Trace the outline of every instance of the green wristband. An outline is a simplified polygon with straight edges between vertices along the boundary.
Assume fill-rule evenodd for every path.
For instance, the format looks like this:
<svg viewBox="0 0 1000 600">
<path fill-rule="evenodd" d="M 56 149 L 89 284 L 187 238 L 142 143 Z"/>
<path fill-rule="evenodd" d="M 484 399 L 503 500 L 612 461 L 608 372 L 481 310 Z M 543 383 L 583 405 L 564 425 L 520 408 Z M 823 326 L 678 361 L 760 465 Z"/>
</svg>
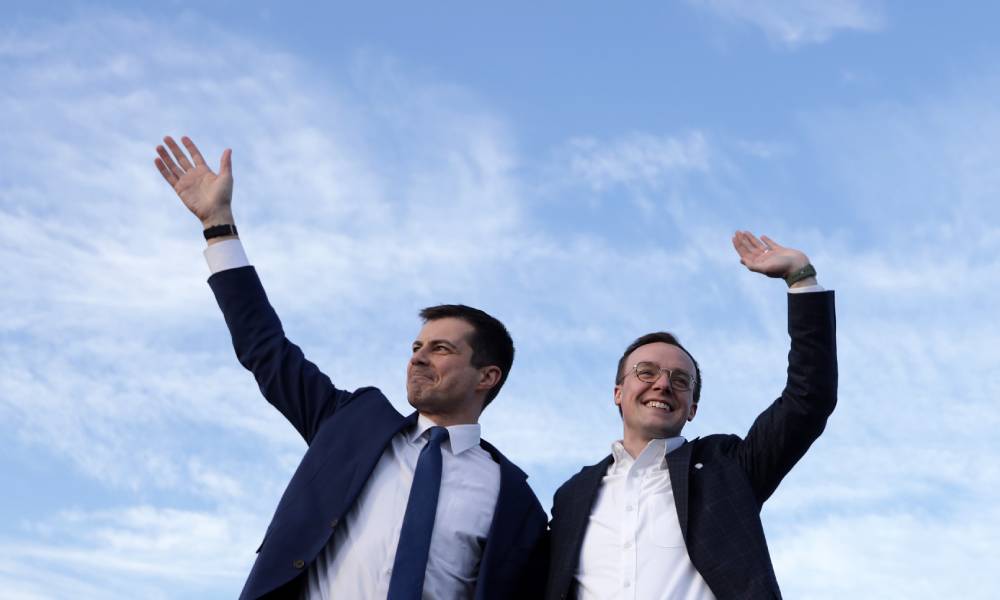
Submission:
<svg viewBox="0 0 1000 600">
<path fill-rule="evenodd" d="M 807 264 L 806 266 L 784 277 L 786 284 L 790 287 L 796 283 L 810 277 L 814 277 L 818 274 L 812 264 Z"/>
</svg>

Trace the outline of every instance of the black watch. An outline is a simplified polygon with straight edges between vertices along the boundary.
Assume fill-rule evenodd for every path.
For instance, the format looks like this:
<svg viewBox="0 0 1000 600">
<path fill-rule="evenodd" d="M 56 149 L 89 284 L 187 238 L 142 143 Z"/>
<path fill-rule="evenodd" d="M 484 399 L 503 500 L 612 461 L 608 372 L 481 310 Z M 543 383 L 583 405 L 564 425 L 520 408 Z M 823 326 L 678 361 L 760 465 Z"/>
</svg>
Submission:
<svg viewBox="0 0 1000 600">
<path fill-rule="evenodd" d="M 205 239 L 208 240 L 219 237 L 232 236 L 237 236 L 238 234 L 235 224 L 221 224 L 220 225 L 216 225 L 206 228 L 203 232 Z"/>
</svg>

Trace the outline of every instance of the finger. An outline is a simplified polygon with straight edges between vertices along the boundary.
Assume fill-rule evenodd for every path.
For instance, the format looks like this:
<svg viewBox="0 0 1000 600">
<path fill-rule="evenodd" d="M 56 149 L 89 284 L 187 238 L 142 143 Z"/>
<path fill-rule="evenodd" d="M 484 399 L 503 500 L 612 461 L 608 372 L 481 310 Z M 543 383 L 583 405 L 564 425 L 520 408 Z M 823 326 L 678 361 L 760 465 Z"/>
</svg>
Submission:
<svg viewBox="0 0 1000 600">
<path fill-rule="evenodd" d="M 736 231 L 733 235 L 732 239 L 732 243 L 735 249 L 742 258 L 746 253 L 746 247 L 743 240 L 743 231 Z"/>
<path fill-rule="evenodd" d="M 738 254 L 740 259 L 740 263 L 747 267 L 749 255 L 743 244 L 741 237 L 738 232 L 732 236 L 732 243 L 734 248 Z"/>
<path fill-rule="evenodd" d="M 156 149 L 163 163 L 170 171 L 177 180 L 183 175 L 183 171 L 178 167 L 167 151 L 161 144 Z"/>
<path fill-rule="evenodd" d="M 231 149 L 225 149 L 220 159 L 220 175 L 225 175 L 232 176 L 231 153 Z"/>
<path fill-rule="evenodd" d="M 786 248 L 779 244 L 772 239 L 765 235 L 762 235 L 761 238 L 772 250 L 782 250 Z"/>
<path fill-rule="evenodd" d="M 177 177 L 169 170 L 164 162 L 159 158 L 154 159 L 154 163 L 157 168 L 165 180 L 172 186 L 176 183 Z"/>
<path fill-rule="evenodd" d="M 749 258 L 755 255 L 760 251 L 754 244 L 750 234 L 744 230 L 737 233 L 738 236 L 739 248 L 741 256 L 745 259 Z"/>
<path fill-rule="evenodd" d="M 163 139 L 170 150 L 176 158 L 179 165 L 185 171 L 193 169 L 193 167 L 185 154 L 174 140 L 169 135 Z"/>
<path fill-rule="evenodd" d="M 199 166 L 206 165 L 206 162 L 197 147 L 190 138 L 186 136 L 182 136 L 181 141 L 190 154 L 195 166 Z"/>
<path fill-rule="evenodd" d="M 762 252 L 767 250 L 768 246 L 754 235 L 750 232 L 746 232 L 746 237 L 750 245 L 755 249 Z"/>
</svg>

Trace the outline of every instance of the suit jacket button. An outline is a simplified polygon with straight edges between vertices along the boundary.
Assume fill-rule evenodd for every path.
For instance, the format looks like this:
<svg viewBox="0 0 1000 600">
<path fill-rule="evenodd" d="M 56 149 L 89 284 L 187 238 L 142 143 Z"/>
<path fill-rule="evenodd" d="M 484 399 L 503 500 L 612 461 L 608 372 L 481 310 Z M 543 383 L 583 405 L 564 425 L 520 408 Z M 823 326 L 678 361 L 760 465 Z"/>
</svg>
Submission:
<svg viewBox="0 0 1000 600">
<path fill-rule="evenodd" d="M 703 463 L 699 463 L 701 462 L 697 463 L 694 466 L 695 469 L 700 469 L 703 467 Z"/>
<path fill-rule="evenodd" d="M 336 528 L 338 524 L 339 520 L 337 519 L 333 519 L 330 523 L 330 527 L 332 528 Z"/>
<path fill-rule="evenodd" d="M 299 559 L 297 559 L 293 561 L 293 567 L 297 569 L 299 569 L 303 568 L 305 564 L 303 560 Z"/>
</svg>

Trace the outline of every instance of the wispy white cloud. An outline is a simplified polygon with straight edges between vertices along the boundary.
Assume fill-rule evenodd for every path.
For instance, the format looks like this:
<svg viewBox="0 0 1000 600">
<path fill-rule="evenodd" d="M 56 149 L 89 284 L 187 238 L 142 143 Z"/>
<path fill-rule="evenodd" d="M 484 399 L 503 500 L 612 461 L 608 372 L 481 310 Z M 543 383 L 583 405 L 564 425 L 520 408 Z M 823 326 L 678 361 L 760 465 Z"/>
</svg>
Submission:
<svg viewBox="0 0 1000 600">
<path fill-rule="evenodd" d="M 856 595 L 860 590 L 873 597 L 929 598 L 943 595 L 967 598 L 991 598 L 995 591 L 979 577 L 971 574 L 985 572 L 996 566 L 994 542 L 1000 519 L 994 504 L 978 504 L 948 515 L 930 514 L 904 506 L 895 506 L 879 514 L 837 515 L 796 527 L 791 533 L 772 540 L 775 566 L 781 580 L 787 582 L 783 590 L 788 597 L 835 598 Z"/>
<path fill-rule="evenodd" d="M 712 161 L 708 142 L 703 133 L 695 131 L 684 136 L 672 137 L 661 137 L 640 133 L 636 133 L 613 140 L 605 141 L 589 137 L 580 137 L 569 141 L 567 150 L 570 174 L 597 189 L 603 189 L 613 185 L 658 185 L 669 177 L 691 171 L 704 173 L 709 170 Z"/>
<path fill-rule="evenodd" d="M 841 31 L 858 31 L 871 32 L 881 30 L 886 24 L 881 2 L 870 0 L 688 0 L 692 4 L 728 21 L 743 22 L 759 28 L 771 39 L 789 47 L 825 42 Z"/>
<path fill-rule="evenodd" d="M 0 543 L 0 581 L 15 598 L 53 598 L 64 597 L 87 598 L 163 598 L 212 593 L 231 597 L 238 593 L 241 579 L 252 562 L 254 543 L 258 542 L 259 519 L 238 511 L 203 512 L 138 505 L 98 511 L 65 511 L 29 527 L 30 539 Z"/>
</svg>

